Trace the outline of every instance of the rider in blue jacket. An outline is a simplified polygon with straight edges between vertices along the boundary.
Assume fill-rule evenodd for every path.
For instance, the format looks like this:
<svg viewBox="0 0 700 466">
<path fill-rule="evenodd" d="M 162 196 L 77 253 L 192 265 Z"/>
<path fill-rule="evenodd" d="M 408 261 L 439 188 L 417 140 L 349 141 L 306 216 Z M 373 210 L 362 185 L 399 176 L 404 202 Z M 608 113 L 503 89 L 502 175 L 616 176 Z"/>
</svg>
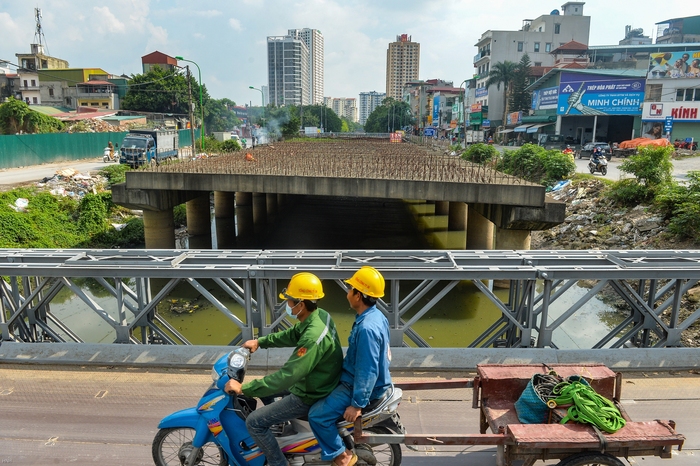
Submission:
<svg viewBox="0 0 700 466">
<path fill-rule="evenodd" d="M 364 266 L 345 282 L 351 285 L 347 295 L 348 301 L 357 314 L 349 338 L 349 346 L 344 360 L 339 384 L 329 396 L 313 405 L 309 412 L 310 425 L 322 449 L 322 461 L 333 461 L 337 466 L 353 466 L 357 461 L 357 456 L 347 450 L 337 430 L 336 423 L 341 415 L 347 422 L 354 422 L 361 413 L 361 410 L 373 400 L 381 398 L 392 384 L 389 369 L 391 357 L 389 346 L 389 325 L 385 316 L 376 306 L 376 300 L 384 295 L 384 278 L 375 268 Z"/>
</svg>

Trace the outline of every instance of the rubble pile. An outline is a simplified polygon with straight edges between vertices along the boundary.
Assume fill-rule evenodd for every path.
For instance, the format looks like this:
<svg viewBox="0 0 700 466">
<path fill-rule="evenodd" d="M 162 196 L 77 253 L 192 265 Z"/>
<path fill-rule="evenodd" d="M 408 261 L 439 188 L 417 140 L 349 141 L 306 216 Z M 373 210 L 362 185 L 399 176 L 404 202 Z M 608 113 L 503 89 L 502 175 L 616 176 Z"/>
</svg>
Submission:
<svg viewBox="0 0 700 466">
<path fill-rule="evenodd" d="M 648 206 L 639 205 L 633 208 L 616 207 L 608 200 L 603 197 L 604 184 L 596 180 L 582 180 L 575 185 L 569 184 L 549 194 L 553 199 L 567 202 L 567 216 L 564 223 L 546 231 L 533 232 L 532 249 L 659 249 L 659 234 L 664 232 L 668 221 L 651 212 Z M 676 242 L 672 237 L 664 240 L 670 243 Z"/>
<path fill-rule="evenodd" d="M 96 194 L 106 186 L 108 181 L 106 177 L 98 174 L 91 175 L 88 171 L 87 175 L 70 168 L 58 170 L 54 176 L 45 178 L 36 184 L 39 188 L 45 189 L 55 196 L 67 196 L 76 199 L 80 199 L 87 193 L 91 193 Z"/>
<path fill-rule="evenodd" d="M 140 125 L 134 124 L 128 124 L 120 126 L 114 126 L 102 120 L 96 119 L 82 119 L 84 120 L 66 122 L 66 132 L 71 133 L 76 133 L 89 132 L 93 133 L 112 132 L 122 132 L 127 131 L 132 128 Z"/>
</svg>

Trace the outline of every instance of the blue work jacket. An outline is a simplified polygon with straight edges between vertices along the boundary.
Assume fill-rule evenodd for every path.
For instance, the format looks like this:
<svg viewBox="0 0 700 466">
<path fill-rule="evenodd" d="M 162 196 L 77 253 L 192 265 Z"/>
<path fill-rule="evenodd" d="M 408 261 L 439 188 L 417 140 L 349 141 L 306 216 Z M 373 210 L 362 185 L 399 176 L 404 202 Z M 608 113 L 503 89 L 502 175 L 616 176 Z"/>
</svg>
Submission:
<svg viewBox="0 0 700 466">
<path fill-rule="evenodd" d="M 352 406 L 362 408 L 368 405 L 370 401 L 381 397 L 391 384 L 391 378 L 389 369 L 391 356 L 389 344 L 389 325 L 387 319 L 376 306 L 372 306 L 361 314 L 357 315 L 349 336 L 349 346 L 343 362 L 343 368 L 340 381 L 353 388 Z"/>
</svg>

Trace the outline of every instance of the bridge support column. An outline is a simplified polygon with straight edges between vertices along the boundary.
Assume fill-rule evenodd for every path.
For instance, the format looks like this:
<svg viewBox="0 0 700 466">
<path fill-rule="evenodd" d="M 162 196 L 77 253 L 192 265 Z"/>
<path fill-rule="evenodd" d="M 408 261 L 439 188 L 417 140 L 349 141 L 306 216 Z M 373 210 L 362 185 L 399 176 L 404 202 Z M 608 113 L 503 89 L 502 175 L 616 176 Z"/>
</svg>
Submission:
<svg viewBox="0 0 700 466">
<path fill-rule="evenodd" d="M 253 193 L 252 199 L 254 226 L 255 230 L 263 230 L 267 222 L 267 202 L 265 193 Z"/>
<path fill-rule="evenodd" d="M 446 201 L 436 201 L 435 204 L 435 215 L 439 215 L 441 216 L 445 215 L 449 215 L 449 208 L 450 202 Z"/>
<path fill-rule="evenodd" d="M 175 249 L 174 216 L 171 208 L 166 210 L 143 210 L 144 231 L 145 239 L 145 245 L 146 249 Z"/>
<path fill-rule="evenodd" d="M 237 228 L 238 248 L 246 248 L 250 247 L 252 239 L 254 235 L 254 221 L 252 200 L 253 198 L 251 193 L 241 192 L 237 192 L 235 196 L 236 200 L 235 203 L 236 205 L 235 212 L 237 224 Z"/>
<path fill-rule="evenodd" d="M 459 238 L 453 238 L 451 244 L 453 249 L 465 249 L 466 245 L 467 219 L 467 214 L 468 208 L 466 203 L 460 202 L 449 202 L 448 217 L 448 232 L 459 232 Z M 451 233 L 452 236 L 457 236 L 453 233 Z"/>
<path fill-rule="evenodd" d="M 277 194 L 269 193 L 265 195 L 266 197 L 266 206 L 268 218 L 270 220 L 275 218 L 277 214 Z"/>
<path fill-rule="evenodd" d="M 216 229 L 217 249 L 232 249 L 236 246 L 235 223 L 235 193 L 231 192 L 226 192 L 214 191 L 214 205 Z"/>
<path fill-rule="evenodd" d="M 468 209 L 467 233 L 466 248 L 470 250 L 486 250 L 493 249 L 494 224 L 479 213 L 477 211 L 471 204 Z"/>
<path fill-rule="evenodd" d="M 211 249 L 212 245 L 210 207 L 210 195 L 208 192 L 198 197 L 186 202 L 186 211 L 189 249 Z"/>
<path fill-rule="evenodd" d="M 531 234 L 530 230 L 507 230 L 497 226 L 496 229 L 495 249 L 502 250 L 529 250 L 531 243 Z"/>
</svg>

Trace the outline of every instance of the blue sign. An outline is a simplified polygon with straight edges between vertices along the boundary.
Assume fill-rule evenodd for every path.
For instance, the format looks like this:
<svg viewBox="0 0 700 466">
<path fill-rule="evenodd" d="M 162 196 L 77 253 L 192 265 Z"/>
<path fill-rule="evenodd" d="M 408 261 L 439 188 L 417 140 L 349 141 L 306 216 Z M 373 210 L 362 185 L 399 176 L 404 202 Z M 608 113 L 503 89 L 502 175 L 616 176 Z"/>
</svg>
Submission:
<svg viewBox="0 0 700 466">
<path fill-rule="evenodd" d="M 424 136 L 430 137 L 434 137 L 436 133 L 436 129 L 435 128 L 427 127 L 425 128 L 424 129 Z"/>
<path fill-rule="evenodd" d="M 439 121 L 440 115 L 439 116 L 440 104 L 440 97 L 439 95 L 434 97 L 433 104 L 433 123 L 435 126 L 439 125 Z"/>
<path fill-rule="evenodd" d="M 488 119 L 484 119 L 482 122 L 482 127 L 485 128 L 490 128 L 490 120 Z"/>
<path fill-rule="evenodd" d="M 555 87 L 538 90 L 533 92 L 532 97 L 532 109 L 537 110 L 556 109 L 558 104 L 559 88 Z"/>
<path fill-rule="evenodd" d="M 488 89 L 487 87 L 483 87 L 481 88 L 477 88 L 475 91 L 475 95 L 477 98 L 482 97 L 486 97 L 488 94 Z"/>
<path fill-rule="evenodd" d="M 607 76 L 567 73 L 562 73 L 560 81 L 557 111 L 559 115 L 641 115 L 642 104 L 644 99 L 645 78 L 630 79 L 625 78 L 617 79 L 611 79 Z"/>
<path fill-rule="evenodd" d="M 665 118 L 664 127 L 664 132 L 666 133 L 670 133 L 672 132 L 673 122 L 673 118 L 672 116 L 668 116 Z"/>
</svg>

